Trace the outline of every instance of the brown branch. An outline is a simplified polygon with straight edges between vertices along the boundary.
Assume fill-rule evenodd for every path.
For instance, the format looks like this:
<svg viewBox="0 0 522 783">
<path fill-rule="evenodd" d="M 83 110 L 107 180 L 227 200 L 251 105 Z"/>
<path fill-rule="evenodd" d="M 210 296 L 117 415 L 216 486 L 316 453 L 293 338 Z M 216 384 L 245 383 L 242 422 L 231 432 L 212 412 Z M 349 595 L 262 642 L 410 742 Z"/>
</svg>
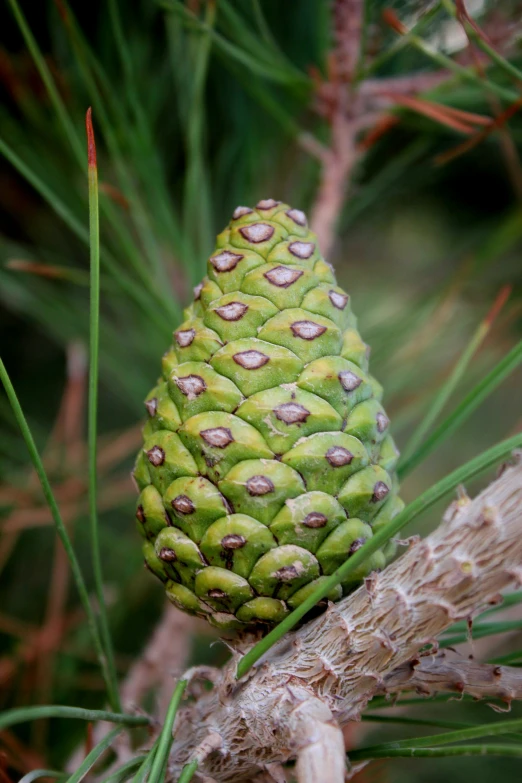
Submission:
<svg viewBox="0 0 522 783">
<path fill-rule="evenodd" d="M 447 652 L 440 652 L 434 656 L 422 657 L 402 665 L 385 677 L 381 693 L 391 694 L 408 690 L 414 690 L 423 695 L 431 696 L 439 692 L 446 692 L 469 695 L 477 699 L 493 699 L 505 702 L 509 707 L 510 701 L 522 699 L 522 668 L 479 663 L 473 660 L 463 659 L 449 660 Z"/>
<path fill-rule="evenodd" d="M 333 29 L 335 46 L 330 55 L 328 81 L 317 86 L 318 112 L 326 116 L 331 126 L 330 146 L 322 155 L 321 179 L 311 216 L 311 224 L 324 254 L 328 258 L 334 241 L 336 224 L 343 205 L 350 175 L 358 155 L 356 144 L 357 126 L 351 120 L 355 115 L 355 91 L 352 85 L 359 54 L 362 18 L 362 0 L 336 0 L 333 9 Z"/>
<path fill-rule="evenodd" d="M 274 646 L 243 681 L 234 680 L 239 652 L 219 676 L 212 692 L 183 709 L 178 719 L 171 766 L 174 777 L 187 760 L 198 757 L 202 774 L 224 783 L 248 780 L 271 764 L 296 759 L 300 783 L 312 781 L 311 770 L 322 768 L 322 778 L 332 783 L 342 783 L 340 756 L 343 725 L 358 718 L 372 697 L 392 682 L 392 674 L 419 655 L 419 651 L 456 620 L 468 618 L 498 598 L 498 593 L 522 581 L 522 539 L 519 534 L 522 517 L 522 463 L 506 469 L 499 478 L 472 502 L 463 497 L 449 508 L 440 527 L 424 541 L 415 541 L 398 560 L 345 599 Z"/>
</svg>

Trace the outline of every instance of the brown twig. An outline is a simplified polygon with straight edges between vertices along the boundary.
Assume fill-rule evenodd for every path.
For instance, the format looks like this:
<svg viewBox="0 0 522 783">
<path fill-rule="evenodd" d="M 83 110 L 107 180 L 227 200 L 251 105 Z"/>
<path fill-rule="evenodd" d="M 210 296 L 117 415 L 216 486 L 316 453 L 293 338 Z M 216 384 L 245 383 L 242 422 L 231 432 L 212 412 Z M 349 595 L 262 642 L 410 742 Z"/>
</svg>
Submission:
<svg viewBox="0 0 522 783">
<path fill-rule="evenodd" d="M 318 241 L 326 257 L 330 254 L 334 240 L 336 224 L 343 205 L 350 176 L 358 156 L 356 144 L 357 127 L 352 121 L 354 113 L 350 111 L 355 94 L 353 79 L 359 54 L 360 33 L 362 20 L 362 0 L 335 0 L 333 12 L 333 21 L 335 45 L 328 62 L 328 82 L 319 85 L 317 92 L 319 104 L 318 110 L 327 117 L 331 127 L 330 146 L 322 155 L 321 179 L 311 216 L 311 224 L 318 237 Z"/>
</svg>

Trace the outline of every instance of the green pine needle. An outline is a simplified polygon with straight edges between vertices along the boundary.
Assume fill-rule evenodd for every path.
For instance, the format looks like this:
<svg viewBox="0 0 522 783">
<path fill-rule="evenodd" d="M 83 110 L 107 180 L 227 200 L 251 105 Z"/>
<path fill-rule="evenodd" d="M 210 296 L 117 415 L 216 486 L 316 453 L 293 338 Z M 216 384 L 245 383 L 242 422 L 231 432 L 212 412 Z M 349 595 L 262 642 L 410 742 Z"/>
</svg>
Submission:
<svg viewBox="0 0 522 783">
<path fill-rule="evenodd" d="M 80 783 L 92 769 L 96 763 L 111 745 L 117 737 L 122 731 L 122 727 L 117 727 L 107 734 L 102 741 L 97 744 L 87 755 L 77 771 L 67 779 L 67 783 Z"/>
<path fill-rule="evenodd" d="M 351 759 L 361 758 L 382 757 L 381 754 L 390 750 L 406 748 L 410 749 L 417 748 L 425 748 L 449 744 L 477 738 L 511 734 L 522 730 L 522 718 L 508 721 L 499 721 L 492 723 L 478 725 L 436 735 L 425 736 L 394 741 L 360 749 L 350 754 Z M 522 756 L 522 748 L 519 749 Z"/>
<path fill-rule="evenodd" d="M 197 760 L 193 760 L 185 765 L 183 768 L 177 783 L 190 783 L 193 777 L 197 770 L 198 766 Z"/>
<path fill-rule="evenodd" d="M 390 748 L 381 751 L 363 752 L 358 750 L 350 752 L 350 760 L 356 761 L 365 759 L 388 758 L 434 758 L 464 756 L 489 756 L 522 757 L 522 746 L 518 745 L 484 744 L 475 744 L 450 747 L 410 747 Z"/>
<path fill-rule="evenodd" d="M 149 783 L 161 783 L 164 778 L 162 774 L 163 770 L 168 758 L 173 740 L 172 731 L 177 712 L 187 685 L 187 680 L 180 680 L 175 687 L 169 706 L 161 734 L 159 739 L 159 743 L 149 777 Z"/>
<path fill-rule="evenodd" d="M 0 379 L 3 384 L 17 422 L 29 453 L 32 462 L 40 481 L 44 495 L 52 515 L 58 535 L 65 549 L 84 610 L 88 620 L 90 630 L 108 691 L 111 692 L 113 680 L 110 668 L 100 634 L 96 617 L 90 601 L 86 585 L 75 553 L 69 536 L 61 515 L 44 467 L 37 448 L 4 364 L 0 358 Z M 115 704 L 120 700 L 116 699 Z"/>
<path fill-rule="evenodd" d="M 410 440 L 402 450 L 401 459 L 403 463 L 407 463 L 411 456 L 420 446 L 425 436 L 430 430 L 453 393 L 464 376 L 471 361 L 489 333 L 497 314 L 503 305 L 510 292 L 510 287 L 506 286 L 500 292 L 487 316 L 483 319 L 474 332 L 471 339 L 460 356 L 448 378 L 441 386 L 425 416 L 416 429 Z"/>
<path fill-rule="evenodd" d="M 398 475 L 401 480 L 421 463 L 439 446 L 459 429 L 472 414 L 522 362 L 522 341 L 520 341 L 470 392 L 454 410 L 411 455 L 399 462 Z"/>
<path fill-rule="evenodd" d="M 147 756 L 141 755 L 130 760 L 102 780 L 102 783 L 123 783 L 130 778 L 131 774 L 137 770 L 143 763 L 146 760 Z"/>
<path fill-rule="evenodd" d="M 142 715 L 133 715 L 102 710 L 93 710 L 61 705 L 43 705 L 32 707 L 24 707 L 7 710 L 0 714 L 0 731 L 25 722 L 43 719 L 54 718 L 69 719 L 73 720 L 77 719 L 91 722 L 102 721 L 116 723 L 128 726 L 145 726 L 150 725 L 150 719 Z"/>
<path fill-rule="evenodd" d="M 95 587 L 99 608 L 99 618 L 101 633 L 107 664 L 109 701 L 114 711 L 121 711 L 121 703 L 118 690 L 117 677 L 105 598 L 99 538 L 99 528 L 97 506 L 97 428 L 99 353 L 100 264 L 98 181 L 95 140 L 92 123 L 91 108 L 86 114 L 86 125 L 88 153 L 89 226 L 90 230 L 90 320 L 88 423 L 89 501 L 91 549 Z"/>
</svg>

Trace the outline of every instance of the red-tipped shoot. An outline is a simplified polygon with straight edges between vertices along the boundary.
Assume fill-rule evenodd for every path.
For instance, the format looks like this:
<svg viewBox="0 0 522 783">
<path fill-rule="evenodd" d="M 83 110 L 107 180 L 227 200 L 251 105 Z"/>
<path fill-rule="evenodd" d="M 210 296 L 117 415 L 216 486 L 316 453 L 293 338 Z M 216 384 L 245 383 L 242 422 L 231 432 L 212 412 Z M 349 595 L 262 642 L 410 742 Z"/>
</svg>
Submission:
<svg viewBox="0 0 522 783">
<path fill-rule="evenodd" d="M 489 329 L 497 318 L 510 296 L 513 288 L 512 284 L 505 284 L 500 290 L 497 296 L 484 320 L 485 326 Z"/>
<path fill-rule="evenodd" d="M 96 147 L 93 127 L 92 122 L 92 109 L 90 106 L 86 113 L 86 129 L 87 137 L 88 159 L 88 166 L 95 169 L 97 168 Z"/>
</svg>

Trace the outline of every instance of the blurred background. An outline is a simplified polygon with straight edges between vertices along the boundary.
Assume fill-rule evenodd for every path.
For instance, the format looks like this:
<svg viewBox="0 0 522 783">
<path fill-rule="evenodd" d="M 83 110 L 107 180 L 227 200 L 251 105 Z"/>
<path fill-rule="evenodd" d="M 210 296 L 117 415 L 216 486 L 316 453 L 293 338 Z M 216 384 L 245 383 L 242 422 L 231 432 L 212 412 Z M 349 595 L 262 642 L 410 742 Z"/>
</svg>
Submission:
<svg viewBox="0 0 522 783">
<path fill-rule="evenodd" d="M 102 253 L 99 444 L 99 502 L 103 564 L 118 671 L 125 679 L 165 611 L 162 585 L 143 569 L 139 538 L 134 527 L 135 493 L 129 475 L 140 438 L 144 398 L 159 373 L 160 360 L 203 272 L 215 239 L 236 206 L 272 197 L 307 211 L 352 302 L 363 338 L 372 346 L 371 372 L 385 385 L 384 401 L 399 448 L 406 448 L 438 391 L 459 365 L 463 374 L 442 414 L 443 419 L 496 366 L 520 338 L 522 303 L 522 67 L 520 2 L 346 2 L 257 0 L 92 2 L 7 0 L 3 7 L 0 46 L 0 323 L 2 356 L 29 421 L 89 584 L 91 568 L 88 538 L 85 411 L 89 308 L 89 270 L 85 111 L 91 105 L 98 148 Z M 66 561 L 6 399 L 0 400 L 0 708 L 51 702 L 96 707 L 104 705 L 104 687 Z M 402 496 L 409 501 L 441 477 L 522 427 L 520 369 L 511 373 L 464 422 L 405 477 Z M 83 740 L 85 728 L 72 722 L 39 723 L 0 733 L 0 780 L 14 780 L 33 767 L 63 764 Z M 501 774 L 513 781 L 520 772 L 517 760 L 457 759 L 378 762 L 360 780 L 457 781 L 464 773 L 486 783 Z M 174 633 L 165 648 L 163 668 L 226 660 L 226 650 L 204 625 L 167 616 Z M 412 706 L 407 715 L 475 722 L 495 717 L 485 705 L 455 702 Z M 477 641 L 473 650 L 486 661 L 521 648 L 520 610 L 505 614 L 508 632 Z M 365 723 L 353 736 L 354 743 L 404 735 L 408 728 Z M 406 532 L 426 532 L 436 525 L 446 502 L 435 507 Z M 466 367 L 459 363 L 474 338 L 476 351 Z M 494 476 L 491 471 L 466 489 L 473 493 Z M 153 680 L 142 687 L 146 707 L 152 700 Z"/>
</svg>

